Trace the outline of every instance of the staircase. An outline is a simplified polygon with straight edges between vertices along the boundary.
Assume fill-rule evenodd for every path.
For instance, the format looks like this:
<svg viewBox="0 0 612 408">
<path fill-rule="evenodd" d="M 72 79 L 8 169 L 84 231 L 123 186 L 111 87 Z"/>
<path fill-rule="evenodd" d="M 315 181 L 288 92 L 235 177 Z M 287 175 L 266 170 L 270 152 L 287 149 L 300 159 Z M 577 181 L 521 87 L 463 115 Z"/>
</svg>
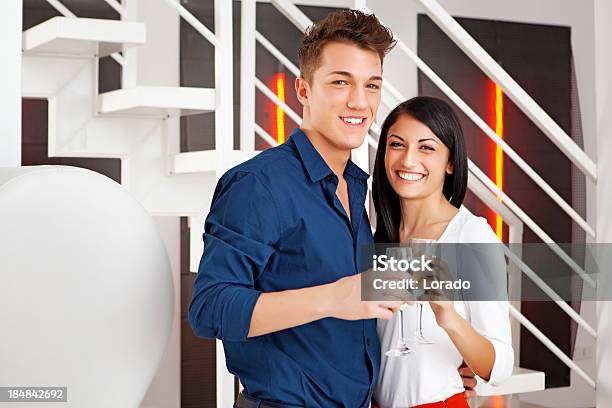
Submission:
<svg viewBox="0 0 612 408">
<path fill-rule="evenodd" d="M 233 136 L 232 31 L 232 1 L 215 0 L 215 34 L 175 0 L 145 0 L 164 4 L 164 11 L 181 17 L 215 46 L 215 88 L 190 88 L 178 86 L 178 72 L 155 83 L 141 84 L 140 79 L 148 64 L 165 64 L 165 58 L 177 57 L 177 43 L 157 48 L 155 52 L 139 52 L 148 46 L 147 33 L 155 32 L 158 21 L 135 22 L 145 6 L 133 1 L 120 6 L 122 19 L 118 21 L 79 17 L 50 1 L 64 16 L 53 18 L 23 32 L 23 97 L 46 98 L 49 102 L 49 157 L 97 157 L 121 159 L 121 183 L 152 215 L 187 216 L 190 222 L 191 270 L 196 272 L 202 249 L 201 235 L 204 217 L 209 208 L 216 181 L 225 170 L 255 155 L 252 138 L 256 134 L 273 145 L 275 140 L 255 123 L 253 108 L 256 87 L 278 104 L 254 74 L 254 65 L 243 64 L 241 96 L 241 150 L 233 150 Z M 518 105 L 530 111 L 548 135 L 566 146 L 568 142 L 533 102 L 494 61 L 490 61 L 454 24 L 434 0 L 419 0 L 432 18 L 465 49 L 478 51 L 472 53 L 486 71 L 516 97 Z M 524 224 L 546 236 L 521 209 L 503 194 L 474 164 L 470 163 L 469 188 L 484 202 L 496 211 L 510 227 L 510 241 L 520 242 Z M 179 153 L 179 118 L 205 112 L 215 112 L 215 150 Z M 255 0 L 243 0 L 242 5 L 242 59 L 254 58 L 256 41 L 262 45 L 293 73 L 298 70 L 270 41 L 255 31 Z M 477 389 L 480 396 L 520 394 L 544 389 L 544 373 L 516 367 L 510 380 L 496 388 L 479 381 Z M 446 93 L 511 157 L 556 200 L 559 196 L 522 161 L 451 89 Z M 100 57 L 111 55 L 122 69 L 122 87 L 113 91 L 98 93 L 98 64 Z M 235 380 L 226 370 L 221 342 L 217 344 L 217 386 L 218 406 L 232 406 Z M 302 31 L 311 21 L 290 0 L 271 0 L 272 4 Z M 376 147 L 376 136 L 380 128 L 376 123 L 363 147 L 354 152 L 354 162 L 368 170 L 368 146 Z M 448 88 L 400 39 L 397 46 L 442 89 Z M 564 148 L 570 158 L 589 176 L 594 177 L 594 165 L 583 152 Z M 386 80 L 382 102 L 389 107 L 406 98 Z M 593 229 L 563 202 L 561 206 L 590 234 L 594 234 Z M 522 324 L 520 310 L 514 308 L 515 330 Z M 575 311 L 572 315 L 585 330 L 592 329 Z M 300 117 L 284 104 L 284 111 L 299 123 Z M 366 1 L 354 1 L 354 8 L 367 9 Z M 583 372 L 579 375 L 589 383 L 590 378 Z"/>
</svg>

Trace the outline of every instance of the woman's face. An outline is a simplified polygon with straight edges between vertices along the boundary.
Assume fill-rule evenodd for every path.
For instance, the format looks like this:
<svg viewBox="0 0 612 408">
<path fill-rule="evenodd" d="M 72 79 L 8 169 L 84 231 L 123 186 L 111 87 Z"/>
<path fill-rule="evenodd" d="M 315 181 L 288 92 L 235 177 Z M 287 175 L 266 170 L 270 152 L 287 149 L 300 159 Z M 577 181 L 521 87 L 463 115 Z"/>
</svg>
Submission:
<svg viewBox="0 0 612 408">
<path fill-rule="evenodd" d="M 385 156 L 385 168 L 388 179 L 392 187 L 401 199 L 423 199 L 433 194 L 442 195 L 444 181 L 446 174 L 452 174 L 453 167 L 449 160 L 450 151 L 438 137 L 424 124 L 407 114 L 402 114 L 390 128 L 388 132 Z"/>
</svg>

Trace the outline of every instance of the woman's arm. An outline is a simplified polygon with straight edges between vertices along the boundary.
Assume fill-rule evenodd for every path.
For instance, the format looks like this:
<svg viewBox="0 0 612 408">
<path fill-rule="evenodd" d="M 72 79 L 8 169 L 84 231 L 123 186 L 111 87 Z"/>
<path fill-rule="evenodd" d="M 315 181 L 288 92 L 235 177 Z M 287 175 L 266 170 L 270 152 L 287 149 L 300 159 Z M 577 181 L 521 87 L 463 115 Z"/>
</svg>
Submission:
<svg viewBox="0 0 612 408">
<path fill-rule="evenodd" d="M 454 308 L 453 302 L 449 301 L 431 301 L 430 305 L 436 317 L 437 324 L 444 329 L 468 366 L 481 378 L 488 381 L 491 375 L 496 358 L 494 346 L 489 340 L 477 332 Z"/>
</svg>

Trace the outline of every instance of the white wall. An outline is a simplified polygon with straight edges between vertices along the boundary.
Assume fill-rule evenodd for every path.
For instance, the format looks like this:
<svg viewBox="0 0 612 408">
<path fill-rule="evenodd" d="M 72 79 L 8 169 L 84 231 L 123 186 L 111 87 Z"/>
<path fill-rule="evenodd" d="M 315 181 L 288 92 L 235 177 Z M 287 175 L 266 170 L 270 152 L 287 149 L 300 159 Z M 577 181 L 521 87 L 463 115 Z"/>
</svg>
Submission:
<svg viewBox="0 0 612 408">
<path fill-rule="evenodd" d="M 22 0 L 12 0 L 4 4 L 0 16 L 0 57 L 0 101 L 0 121 L 2 128 L 0 135 L 0 166 L 16 167 L 21 165 L 21 42 L 22 20 Z"/>
<path fill-rule="evenodd" d="M 597 86 L 595 94 L 596 112 L 596 122 L 598 161 L 598 178 L 597 195 L 598 217 L 597 228 L 598 242 L 612 243 L 612 225 L 610 221 L 612 217 L 612 123 L 610 119 L 612 115 L 612 47 L 610 43 L 612 36 L 612 3 L 608 0 L 595 0 L 594 14 L 595 20 L 594 28 L 595 38 L 594 45 L 596 54 L 595 65 L 595 79 Z M 612 302 L 598 302 L 597 307 L 598 344 L 597 351 L 597 407 L 612 407 L 612 375 L 610 368 L 612 361 Z M 612 283 L 611 271 L 606 271 L 605 275 L 600 277 L 598 284 L 602 286 L 609 296 Z M 608 258 L 600 261 L 610 265 L 612 254 L 601 254 Z"/>
</svg>

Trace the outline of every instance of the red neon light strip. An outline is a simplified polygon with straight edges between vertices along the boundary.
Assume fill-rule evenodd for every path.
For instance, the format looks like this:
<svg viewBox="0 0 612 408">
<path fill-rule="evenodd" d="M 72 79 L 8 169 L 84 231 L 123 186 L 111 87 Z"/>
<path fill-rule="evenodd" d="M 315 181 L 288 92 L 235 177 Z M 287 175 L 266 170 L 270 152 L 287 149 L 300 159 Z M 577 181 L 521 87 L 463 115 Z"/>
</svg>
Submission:
<svg viewBox="0 0 612 408">
<path fill-rule="evenodd" d="M 503 139 L 504 127 L 504 119 L 503 115 L 504 111 L 503 98 L 503 94 L 501 89 L 496 83 L 495 88 L 495 131 L 498 136 Z M 503 191 L 503 152 L 500 146 L 496 144 L 495 161 L 495 181 L 498 188 Z M 497 214 L 496 217 L 496 233 L 501 242 L 503 240 L 503 221 L 501 216 Z M 501 202 L 502 198 L 497 195 L 497 199 Z"/>
<path fill-rule="evenodd" d="M 277 140 L 279 144 L 284 143 L 285 139 L 285 133 L 284 112 L 282 107 L 276 104 L 276 118 Z M 276 89 L 278 98 L 285 104 L 285 73 L 277 73 L 275 76 Z"/>
</svg>

